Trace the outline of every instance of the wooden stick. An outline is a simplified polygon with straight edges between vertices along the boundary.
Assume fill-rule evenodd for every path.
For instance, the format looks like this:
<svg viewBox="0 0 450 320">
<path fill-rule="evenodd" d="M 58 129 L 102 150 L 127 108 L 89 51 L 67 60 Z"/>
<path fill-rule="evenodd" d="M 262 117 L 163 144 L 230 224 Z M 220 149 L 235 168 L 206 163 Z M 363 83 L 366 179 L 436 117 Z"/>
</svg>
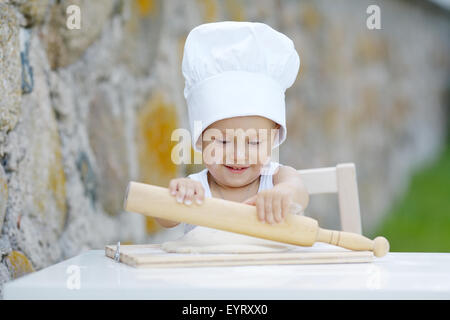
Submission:
<svg viewBox="0 0 450 320">
<path fill-rule="evenodd" d="M 177 202 L 174 196 L 170 195 L 169 189 L 157 186 L 135 182 L 130 182 L 127 189 L 124 204 L 125 210 L 150 216 L 213 228 L 280 242 L 303 246 L 311 246 L 316 242 L 324 242 L 351 250 L 364 251 L 373 251 L 375 256 L 380 257 L 386 255 L 389 250 L 389 242 L 383 237 L 378 237 L 372 240 L 358 234 L 353 233 L 321 229 L 316 220 L 308 217 L 290 214 L 280 223 L 271 225 L 258 220 L 255 206 L 235 202 L 217 198 L 205 198 L 202 205 L 193 204 L 189 206 Z"/>
</svg>

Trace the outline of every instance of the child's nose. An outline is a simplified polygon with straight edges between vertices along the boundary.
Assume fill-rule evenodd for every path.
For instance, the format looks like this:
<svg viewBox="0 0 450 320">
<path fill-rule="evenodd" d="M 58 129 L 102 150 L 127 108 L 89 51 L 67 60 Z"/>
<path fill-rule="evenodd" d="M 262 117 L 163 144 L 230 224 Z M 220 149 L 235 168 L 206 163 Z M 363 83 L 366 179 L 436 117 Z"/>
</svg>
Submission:
<svg viewBox="0 0 450 320">
<path fill-rule="evenodd" d="M 237 147 L 236 150 L 236 156 L 235 158 L 236 164 L 242 164 L 240 165 L 246 164 L 246 151 L 245 146 L 243 147 Z"/>
</svg>

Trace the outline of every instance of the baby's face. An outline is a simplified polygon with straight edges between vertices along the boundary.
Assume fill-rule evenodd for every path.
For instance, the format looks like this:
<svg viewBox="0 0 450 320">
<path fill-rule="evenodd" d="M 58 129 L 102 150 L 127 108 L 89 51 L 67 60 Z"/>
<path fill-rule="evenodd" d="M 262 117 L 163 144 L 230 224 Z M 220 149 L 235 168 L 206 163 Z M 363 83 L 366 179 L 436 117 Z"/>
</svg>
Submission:
<svg viewBox="0 0 450 320">
<path fill-rule="evenodd" d="M 202 135 L 202 139 L 203 161 L 211 174 L 219 183 L 233 187 L 237 187 L 248 184 L 256 179 L 261 173 L 262 167 L 270 160 L 272 148 L 275 140 L 276 134 L 280 127 L 278 124 L 269 119 L 259 116 L 244 116 L 225 119 L 215 122 L 205 129 Z M 244 169 L 236 170 L 232 169 L 232 167 L 238 167 Z"/>
</svg>

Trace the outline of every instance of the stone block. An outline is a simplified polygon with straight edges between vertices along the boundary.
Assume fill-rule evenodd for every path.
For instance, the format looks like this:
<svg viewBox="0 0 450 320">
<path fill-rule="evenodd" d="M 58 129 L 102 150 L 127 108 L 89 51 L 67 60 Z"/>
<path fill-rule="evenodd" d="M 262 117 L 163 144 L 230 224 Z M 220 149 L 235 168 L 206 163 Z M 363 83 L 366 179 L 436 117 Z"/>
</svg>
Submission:
<svg viewBox="0 0 450 320">
<path fill-rule="evenodd" d="M 162 12 L 164 3 L 160 0 L 134 0 L 125 2 L 127 17 L 124 24 L 123 44 L 120 53 L 121 59 L 133 74 L 137 76 L 143 76 L 151 74 L 158 51 L 161 34 L 161 28 L 163 24 L 163 17 Z"/>
<path fill-rule="evenodd" d="M 3 223 L 5 217 L 7 204 L 8 200 L 8 188 L 7 179 L 6 175 L 2 166 L 0 164 L 0 234 L 2 229 Z"/>
<path fill-rule="evenodd" d="M 176 143 L 171 141 L 171 136 L 173 131 L 178 128 L 178 119 L 175 106 L 165 100 L 161 92 L 155 93 L 139 111 L 136 117 L 138 122 L 137 127 L 137 144 L 139 167 L 139 181 L 146 183 L 168 187 L 169 181 L 177 175 L 177 165 L 172 162 L 171 157 L 171 152 Z M 147 218 L 147 230 L 150 234 L 158 229 L 158 225 L 155 223 L 153 218 Z"/>
<path fill-rule="evenodd" d="M 10 274 L 8 269 L 5 264 L 1 263 L 0 264 L 0 299 L 4 298 L 3 297 L 3 283 L 4 283 L 10 280 Z"/>
<path fill-rule="evenodd" d="M 127 185 L 129 181 L 129 173 L 128 152 L 124 122 L 124 117 L 117 102 L 118 99 L 112 87 L 101 87 L 95 93 L 90 104 L 88 121 L 87 126 L 90 145 L 95 158 L 97 173 L 96 185 L 101 186 L 97 190 L 98 198 L 106 212 L 114 216 L 123 209 L 123 199 Z"/>
<path fill-rule="evenodd" d="M 205 23 L 218 21 L 217 20 L 218 16 L 218 5 L 216 0 L 197 0 L 200 9 L 203 13 L 203 20 Z"/>
<path fill-rule="evenodd" d="M 94 1 L 84 0 L 62 0 L 50 8 L 50 16 L 43 28 L 42 36 L 45 43 L 47 54 L 52 70 L 69 65 L 79 59 L 90 45 L 98 38 L 112 13 L 114 8 L 114 1 L 108 0 L 98 0 Z M 66 10 L 69 5 L 76 5 L 80 7 L 81 26 L 80 29 L 70 29 L 66 26 L 68 17 Z"/>
<path fill-rule="evenodd" d="M 19 30 L 19 23 L 14 8 L 9 5 L 0 3 L 0 145 L 4 140 L 4 133 L 13 129 L 16 125 L 20 117 L 21 85 L 21 72 L 20 53 Z"/>
<path fill-rule="evenodd" d="M 20 35 L 21 41 L 21 51 L 20 53 L 22 70 L 21 75 L 21 81 L 22 93 L 25 94 L 32 92 L 34 85 L 33 69 L 29 61 L 29 57 L 30 35 L 31 33 L 30 29 L 21 29 Z"/>
<path fill-rule="evenodd" d="M 12 278 L 15 279 L 20 277 L 28 273 L 33 272 L 35 271 L 32 264 L 26 256 L 22 252 L 18 251 L 11 251 L 5 259 L 8 268 Z"/>
<path fill-rule="evenodd" d="M 46 225 L 56 233 L 61 233 L 65 225 L 67 208 L 66 201 L 66 179 L 64 169 L 59 132 L 54 112 L 51 107 L 49 88 L 46 76 L 50 69 L 43 58 L 45 54 L 43 47 L 39 44 L 38 37 L 33 37 L 30 46 L 30 62 L 33 66 L 35 81 L 34 89 L 31 93 L 23 96 L 22 107 L 25 111 L 22 115 L 20 126 L 17 126 L 16 139 L 14 145 L 9 148 L 9 153 L 13 154 L 25 151 L 17 165 L 17 174 L 10 177 L 19 187 L 13 191 L 21 193 L 22 203 L 20 210 L 22 215 L 36 218 Z"/>
<path fill-rule="evenodd" d="M 88 157 L 85 152 L 80 152 L 77 158 L 76 162 L 76 166 L 80 175 L 84 190 L 84 195 L 89 198 L 92 206 L 95 207 L 96 202 L 98 198 L 97 191 L 98 185 L 94 170 Z"/>
<path fill-rule="evenodd" d="M 45 17 L 46 12 L 50 6 L 50 0 L 12 0 L 11 3 L 15 5 L 24 16 L 26 19 L 26 27 L 28 28 L 38 24 L 42 23 Z"/>
<path fill-rule="evenodd" d="M 300 7 L 299 17 L 302 24 L 306 29 L 312 31 L 317 29 L 323 23 L 324 19 L 323 15 L 321 13 L 317 7 L 313 4 L 314 3 L 310 1 L 305 3 Z"/>
<path fill-rule="evenodd" d="M 141 181 L 159 185 L 168 185 L 169 180 L 175 176 L 177 172 L 177 166 L 171 161 L 171 152 L 176 142 L 171 141 L 171 136 L 173 131 L 178 128 L 178 118 L 175 106 L 164 99 L 163 94 L 159 92 L 154 94 L 138 112 L 136 117 L 138 122 L 137 128 L 137 135 L 139 168 L 139 176 Z"/>
</svg>

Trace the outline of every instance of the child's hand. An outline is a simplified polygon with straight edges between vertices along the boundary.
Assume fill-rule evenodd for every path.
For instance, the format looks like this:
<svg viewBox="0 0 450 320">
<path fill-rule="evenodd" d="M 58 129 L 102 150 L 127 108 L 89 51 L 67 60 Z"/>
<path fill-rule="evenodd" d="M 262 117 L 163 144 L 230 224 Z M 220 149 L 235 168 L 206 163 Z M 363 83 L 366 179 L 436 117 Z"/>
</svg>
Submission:
<svg viewBox="0 0 450 320">
<path fill-rule="evenodd" d="M 176 197 L 177 202 L 186 204 L 187 205 L 191 205 L 195 199 L 197 204 L 202 204 L 204 200 L 204 196 L 205 194 L 204 189 L 202 185 L 199 181 L 193 180 L 189 178 L 177 178 L 171 180 L 169 184 L 169 191 L 172 196 Z"/>
<path fill-rule="evenodd" d="M 297 211 L 302 211 L 301 205 L 293 201 L 295 191 L 291 186 L 280 183 L 276 185 L 271 189 L 262 191 L 243 202 L 245 204 L 256 205 L 258 218 L 261 221 L 265 221 L 270 224 L 282 222 L 288 213 L 297 213 L 297 212 L 293 212 L 295 207 Z"/>
</svg>

